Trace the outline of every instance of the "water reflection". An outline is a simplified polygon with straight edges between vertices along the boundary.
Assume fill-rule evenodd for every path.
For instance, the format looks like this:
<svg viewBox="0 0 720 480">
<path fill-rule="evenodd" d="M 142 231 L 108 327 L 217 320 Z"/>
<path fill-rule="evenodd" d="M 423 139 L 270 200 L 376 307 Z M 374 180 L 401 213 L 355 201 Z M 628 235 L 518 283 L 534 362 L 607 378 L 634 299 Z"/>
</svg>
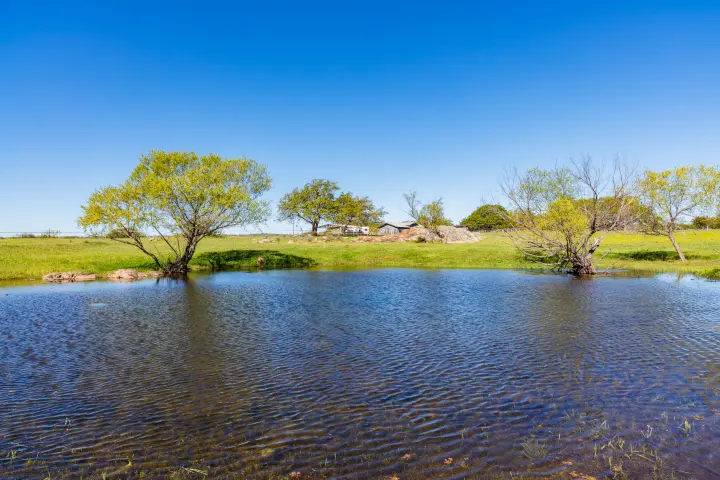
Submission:
<svg viewBox="0 0 720 480">
<path fill-rule="evenodd" d="M 0 471 L 6 478 L 44 478 L 48 471 L 73 476 L 100 474 L 227 478 L 317 477 L 484 478 L 528 472 L 614 474 L 608 461 L 619 460 L 632 479 L 655 474 L 708 478 L 719 468 L 720 344 L 718 285 L 707 282 L 601 278 L 583 282 L 566 276 L 532 276 L 509 272 L 406 270 L 376 270 L 347 272 L 304 271 L 219 274 L 188 279 L 12 290 L 0 302 Z"/>
</svg>

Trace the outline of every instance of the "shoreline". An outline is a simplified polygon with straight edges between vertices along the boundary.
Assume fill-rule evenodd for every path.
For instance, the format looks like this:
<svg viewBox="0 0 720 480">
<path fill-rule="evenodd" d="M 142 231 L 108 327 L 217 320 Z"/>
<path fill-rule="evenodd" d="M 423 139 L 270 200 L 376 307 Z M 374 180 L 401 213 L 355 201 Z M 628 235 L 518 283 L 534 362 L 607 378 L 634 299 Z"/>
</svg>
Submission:
<svg viewBox="0 0 720 480">
<path fill-rule="evenodd" d="M 356 242 L 352 239 L 334 240 L 309 240 L 286 236 L 270 236 L 270 243 L 262 236 L 208 238 L 202 242 L 190 266 L 196 272 L 210 272 L 220 270 L 240 270 L 257 267 L 257 258 L 262 256 L 265 269 L 288 268 L 359 269 L 378 268 L 485 269 L 547 271 L 540 266 L 524 260 L 500 233 L 485 233 L 481 242 L 456 244 Z M 8 238 L 0 240 L 0 288 L 9 283 L 40 283 L 41 276 L 53 272 L 79 272 L 104 276 L 119 269 L 134 269 L 142 273 L 157 269 L 144 254 L 133 247 L 104 239 L 74 238 L 26 239 Z M 689 259 L 685 264 L 678 261 L 667 239 L 654 236 L 621 233 L 608 236 L 596 256 L 596 267 L 602 271 L 625 271 L 644 276 L 659 273 L 690 274 L 707 279 L 720 279 L 720 230 L 684 231 L 680 239 Z"/>
</svg>

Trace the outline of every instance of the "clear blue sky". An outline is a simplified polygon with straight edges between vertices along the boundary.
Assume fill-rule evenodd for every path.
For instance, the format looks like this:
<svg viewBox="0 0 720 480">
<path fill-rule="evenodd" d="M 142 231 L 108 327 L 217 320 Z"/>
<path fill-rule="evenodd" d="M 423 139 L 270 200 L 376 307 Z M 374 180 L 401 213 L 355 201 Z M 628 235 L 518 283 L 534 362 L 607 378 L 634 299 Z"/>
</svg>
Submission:
<svg viewBox="0 0 720 480">
<path fill-rule="evenodd" d="M 549 166 L 584 153 L 607 159 L 616 153 L 647 168 L 697 163 L 717 164 L 720 151 L 720 2 L 677 1 L 511 2 L 335 1 L 169 2 L 0 0 L 0 231 L 78 230 L 75 223 L 83 203 L 95 187 L 123 182 L 141 154 L 152 148 L 249 157 L 267 164 L 275 184 L 268 198 L 274 201 L 290 189 L 316 177 L 336 180 L 342 188 L 370 197 L 389 211 L 388 219 L 403 220 L 402 192 L 416 190 L 422 199 L 444 198 L 449 216 L 457 222 L 482 201 L 498 197 L 497 182 L 506 166 Z M 271 222 L 266 231 L 286 230 L 291 227 Z"/>
</svg>

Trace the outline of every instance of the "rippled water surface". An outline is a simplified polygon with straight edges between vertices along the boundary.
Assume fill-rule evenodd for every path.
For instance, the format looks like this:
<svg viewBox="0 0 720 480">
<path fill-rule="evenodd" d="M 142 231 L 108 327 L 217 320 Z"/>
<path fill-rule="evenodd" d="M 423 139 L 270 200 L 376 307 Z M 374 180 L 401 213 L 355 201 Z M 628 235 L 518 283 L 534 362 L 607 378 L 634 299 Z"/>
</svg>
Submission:
<svg viewBox="0 0 720 480">
<path fill-rule="evenodd" d="M 581 474 L 630 478 L 715 478 L 720 468 L 720 284 L 668 278 L 579 280 L 568 277 L 489 271 L 375 270 L 346 272 L 294 271 L 216 274 L 189 279 L 0 289 L 0 475 L 4 478 L 101 478 L 422 478 L 508 478 L 519 473 L 579 479 Z"/>
</svg>

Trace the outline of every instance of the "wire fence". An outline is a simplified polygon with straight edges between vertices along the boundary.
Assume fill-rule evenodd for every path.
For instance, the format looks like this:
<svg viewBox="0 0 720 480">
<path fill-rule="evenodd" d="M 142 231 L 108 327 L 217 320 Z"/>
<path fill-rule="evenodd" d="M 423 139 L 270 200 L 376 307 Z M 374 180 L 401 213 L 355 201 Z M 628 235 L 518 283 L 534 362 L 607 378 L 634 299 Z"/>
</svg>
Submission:
<svg viewBox="0 0 720 480">
<path fill-rule="evenodd" d="M 46 230 L 42 231 L 0 231 L 0 238 L 91 238 L 98 238 L 97 236 L 81 231 L 71 231 Z M 240 232 L 229 232 L 218 235 L 227 237 L 238 236 L 278 235 L 294 236 L 308 234 L 310 232 L 297 228 L 293 230 L 283 230 L 261 231 L 263 230 Z M 153 237 L 156 235 L 147 235 L 147 237 Z"/>
</svg>

